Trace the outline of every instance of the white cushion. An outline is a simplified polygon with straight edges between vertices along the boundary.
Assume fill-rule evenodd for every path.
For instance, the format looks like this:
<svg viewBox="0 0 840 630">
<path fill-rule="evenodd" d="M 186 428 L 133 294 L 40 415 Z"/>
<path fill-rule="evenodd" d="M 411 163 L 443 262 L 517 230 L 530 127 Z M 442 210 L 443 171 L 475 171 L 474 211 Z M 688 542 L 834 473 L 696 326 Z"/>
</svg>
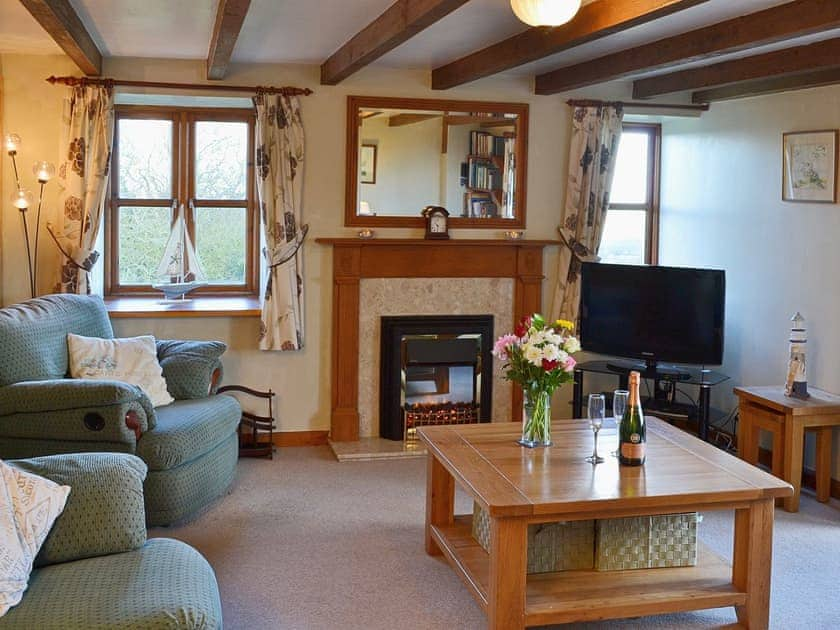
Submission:
<svg viewBox="0 0 840 630">
<path fill-rule="evenodd" d="M 166 405 L 175 400 L 168 392 L 162 370 L 157 358 L 155 339 L 151 335 L 119 339 L 106 339 L 80 336 L 70 333 L 68 339 L 70 373 L 73 378 L 119 381 L 139 386 L 146 394 L 155 407 Z"/>
<path fill-rule="evenodd" d="M 27 587 L 34 560 L 57 518 L 63 512 L 70 488 L 33 474 L 18 469 L 0 460 L 0 617 L 6 614 L 9 609 L 19 603 Z"/>
</svg>

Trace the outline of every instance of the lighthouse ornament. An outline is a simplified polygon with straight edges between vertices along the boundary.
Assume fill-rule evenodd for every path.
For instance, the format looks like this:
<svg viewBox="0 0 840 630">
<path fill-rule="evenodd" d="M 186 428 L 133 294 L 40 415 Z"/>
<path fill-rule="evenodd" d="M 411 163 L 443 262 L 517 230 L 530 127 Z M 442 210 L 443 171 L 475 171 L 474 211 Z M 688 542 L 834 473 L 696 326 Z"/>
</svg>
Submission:
<svg viewBox="0 0 840 630">
<path fill-rule="evenodd" d="M 792 324 L 790 334 L 788 371 L 785 388 L 785 395 L 795 398 L 804 399 L 810 398 L 807 389 L 806 366 L 806 353 L 807 333 L 805 325 L 805 320 L 798 311 L 791 320 Z"/>
</svg>

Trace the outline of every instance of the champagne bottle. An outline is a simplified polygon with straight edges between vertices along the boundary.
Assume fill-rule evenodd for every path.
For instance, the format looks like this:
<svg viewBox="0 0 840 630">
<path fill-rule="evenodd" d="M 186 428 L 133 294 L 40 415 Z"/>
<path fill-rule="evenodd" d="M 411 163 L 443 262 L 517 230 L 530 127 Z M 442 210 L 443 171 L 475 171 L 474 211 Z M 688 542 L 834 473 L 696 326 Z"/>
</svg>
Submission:
<svg viewBox="0 0 840 630">
<path fill-rule="evenodd" d="M 629 394 L 627 406 L 620 425 L 619 444 L 619 464 L 630 466 L 639 466 L 644 464 L 646 455 L 646 433 L 645 422 L 639 393 L 640 373 L 636 371 L 632 371 L 629 376 Z"/>
</svg>

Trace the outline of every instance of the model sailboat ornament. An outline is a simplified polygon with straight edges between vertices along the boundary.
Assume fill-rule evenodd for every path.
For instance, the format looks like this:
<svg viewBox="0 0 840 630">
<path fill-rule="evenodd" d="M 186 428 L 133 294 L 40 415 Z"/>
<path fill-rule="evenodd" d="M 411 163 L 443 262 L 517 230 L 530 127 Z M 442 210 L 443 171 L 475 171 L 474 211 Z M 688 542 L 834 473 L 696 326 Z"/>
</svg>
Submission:
<svg viewBox="0 0 840 630">
<path fill-rule="evenodd" d="M 208 284 L 206 275 L 187 231 L 184 216 L 184 206 L 177 207 L 173 202 L 173 209 L 175 217 L 162 259 L 157 271 L 158 282 L 152 285 L 154 289 L 161 290 L 167 300 L 185 299 L 186 294 L 198 288 Z M 192 200 L 189 205 L 192 209 Z"/>
</svg>

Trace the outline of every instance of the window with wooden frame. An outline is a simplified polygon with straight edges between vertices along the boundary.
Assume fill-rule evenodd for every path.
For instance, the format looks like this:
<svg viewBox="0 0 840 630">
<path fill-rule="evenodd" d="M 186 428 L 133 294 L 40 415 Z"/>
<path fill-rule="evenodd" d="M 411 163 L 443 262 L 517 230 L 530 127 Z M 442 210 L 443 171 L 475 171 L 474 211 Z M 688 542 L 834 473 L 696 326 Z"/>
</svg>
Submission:
<svg viewBox="0 0 840 630">
<path fill-rule="evenodd" d="M 659 200 L 661 127 L 657 124 L 627 122 L 623 124 L 623 129 L 616 160 L 616 166 L 602 238 L 598 253 L 602 262 L 628 264 L 658 264 Z"/>
<path fill-rule="evenodd" d="M 207 295 L 254 295 L 258 293 L 259 263 L 259 228 L 253 167 L 254 115 L 250 110 L 117 106 L 109 203 L 106 218 L 106 293 L 110 295 L 158 294 L 151 286 L 160 280 L 157 275 L 174 218 L 173 208 L 183 204 L 187 230 L 207 277 L 208 285 L 195 291 Z"/>
</svg>

